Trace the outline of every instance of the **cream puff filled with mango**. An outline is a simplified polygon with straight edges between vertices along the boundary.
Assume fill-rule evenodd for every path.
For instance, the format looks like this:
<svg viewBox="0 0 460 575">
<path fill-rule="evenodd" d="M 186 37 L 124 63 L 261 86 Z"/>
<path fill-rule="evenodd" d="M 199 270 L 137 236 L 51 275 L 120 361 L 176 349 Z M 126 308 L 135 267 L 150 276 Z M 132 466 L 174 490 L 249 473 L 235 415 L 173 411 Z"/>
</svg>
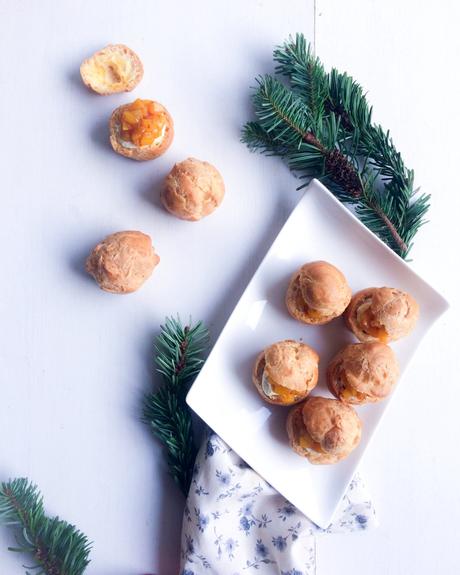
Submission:
<svg viewBox="0 0 460 575">
<path fill-rule="evenodd" d="M 292 317 L 304 323 L 312 325 L 321 325 L 329 322 L 342 314 L 350 302 L 351 296 L 351 290 L 343 273 L 330 263 L 323 261 L 314 261 L 304 265 L 293 274 L 288 287 L 285 300 L 287 308 Z"/>
<path fill-rule="evenodd" d="M 368 288 L 360 291 L 353 296 L 344 316 L 346 325 L 361 342 L 379 342 L 386 343 L 397 340 L 409 334 L 415 326 L 419 315 L 419 306 L 413 297 L 408 293 L 395 288 L 383 287 L 379 288 Z"/>
<path fill-rule="evenodd" d="M 399 377 L 399 365 L 393 350 L 388 346 L 380 342 L 348 344 L 334 357 L 328 366 L 327 373 L 327 385 L 332 394 L 345 403 L 358 405 L 377 402 L 386 398 L 392 391 Z"/>
<path fill-rule="evenodd" d="M 110 141 L 113 148 L 116 152 L 124 156 L 138 161 L 151 160 L 163 154 L 171 144 L 174 136 L 174 127 L 172 117 L 163 105 L 155 101 L 138 99 L 131 103 L 123 105 L 113 111 L 110 121 Z"/>
<path fill-rule="evenodd" d="M 292 408 L 287 418 L 287 431 L 291 447 L 299 455 L 305 457 L 313 464 L 332 464 L 344 459 L 358 446 L 361 438 L 362 423 L 354 409 L 338 400 L 315 396 L 307 398 L 304 402 Z"/>
<path fill-rule="evenodd" d="M 269 403 L 277 405 L 291 405 L 303 400 L 318 383 L 318 370 L 319 356 L 312 348 L 305 344 L 294 340 L 284 340 L 271 345 L 261 352 L 257 358 L 254 366 L 252 379 L 257 390 L 263 399 Z"/>
</svg>

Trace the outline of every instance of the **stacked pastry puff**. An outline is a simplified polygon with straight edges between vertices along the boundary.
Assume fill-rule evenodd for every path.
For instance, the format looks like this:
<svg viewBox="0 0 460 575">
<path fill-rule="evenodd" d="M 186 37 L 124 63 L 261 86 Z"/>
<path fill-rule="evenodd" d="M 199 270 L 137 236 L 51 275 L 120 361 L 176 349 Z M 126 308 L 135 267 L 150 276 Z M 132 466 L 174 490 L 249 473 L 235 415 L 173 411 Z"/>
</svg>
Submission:
<svg viewBox="0 0 460 575">
<path fill-rule="evenodd" d="M 410 294 L 394 288 L 368 288 L 353 294 L 343 273 L 333 265 L 324 261 L 316 261 L 305 264 L 293 274 L 288 286 L 285 299 L 288 312 L 295 319 L 307 325 L 323 325 L 343 315 L 346 326 L 360 342 L 344 346 L 330 361 L 326 374 L 327 386 L 334 398 L 309 395 L 318 383 L 319 355 L 305 343 L 292 340 L 279 341 L 269 346 L 258 355 L 253 370 L 253 382 L 261 397 L 270 404 L 292 406 L 287 418 L 287 433 L 292 450 L 315 464 L 333 464 L 345 458 L 357 447 L 361 439 L 362 423 L 353 406 L 377 402 L 386 398 L 394 388 L 399 375 L 398 361 L 393 351 L 387 344 L 406 336 L 415 326 L 419 314 L 418 304 Z"/>
</svg>

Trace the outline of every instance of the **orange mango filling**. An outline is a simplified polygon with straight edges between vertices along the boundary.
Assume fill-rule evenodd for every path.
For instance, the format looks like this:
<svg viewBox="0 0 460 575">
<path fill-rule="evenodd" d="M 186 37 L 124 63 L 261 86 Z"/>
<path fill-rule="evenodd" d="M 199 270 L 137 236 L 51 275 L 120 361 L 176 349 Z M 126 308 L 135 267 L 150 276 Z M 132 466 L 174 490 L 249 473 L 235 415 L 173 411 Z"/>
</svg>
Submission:
<svg viewBox="0 0 460 575">
<path fill-rule="evenodd" d="M 274 394 L 275 394 L 284 402 L 292 402 L 296 401 L 300 398 L 299 394 L 295 391 L 286 388 L 280 385 L 271 383 L 271 386 Z"/>
<path fill-rule="evenodd" d="M 376 338 L 382 343 L 388 343 L 389 339 L 388 332 L 387 334 L 386 330 L 382 327 L 368 326 L 370 327 L 366 327 L 365 331 L 370 335 Z"/>
<path fill-rule="evenodd" d="M 373 319 L 374 319 L 369 306 L 361 315 L 359 319 L 361 324 L 361 328 L 368 334 L 377 339 L 382 343 L 386 343 L 390 340 L 388 334 L 383 326 L 376 326 L 372 324 Z"/>
<path fill-rule="evenodd" d="M 309 316 L 310 319 L 319 321 L 323 320 L 325 316 L 324 313 L 310 307 L 305 300 L 302 293 L 299 288 L 297 292 L 296 299 L 297 307 Z"/>
<path fill-rule="evenodd" d="M 346 387 L 340 392 L 340 397 L 346 401 L 350 399 L 356 399 L 360 401 L 364 400 L 366 399 L 366 395 L 356 390 Z"/>
<path fill-rule="evenodd" d="M 302 430 L 299 437 L 298 442 L 299 446 L 303 449 L 308 449 L 313 450 L 319 452 L 323 452 L 323 450 L 320 443 L 313 441 L 313 440 L 306 430 Z"/>
<path fill-rule="evenodd" d="M 151 145 L 164 134 L 167 122 L 166 114 L 160 109 L 154 101 L 137 99 L 126 107 L 121 114 L 121 138 L 132 143 L 138 147 Z"/>
<path fill-rule="evenodd" d="M 367 395 L 354 389 L 350 386 L 348 381 L 343 372 L 340 377 L 341 384 L 344 385 L 341 390 L 339 386 L 339 395 L 342 400 L 347 401 L 351 399 L 355 399 L 359 401 L 366 400 Z"/>
<path fill-rule="evenodd" d="M 309 317 L 314 320 L 321 320 L 325 318 L 325 315 L 321 312 L 310 307 L 308 307 L 308 311 L 307 312 Z"/>
<path fill-rule="evenodd" d="M 284 403 L 290 403 L 298 401 L 302 397 L 299 393 L 294 390 L 291 390 L 285 387 L 274 382 L 271 378 L 264 374 L 265 381 L 268 383 L 271 389 L 271 394 L 267 393 L 264 388 L 264 393 L 271 399 L 281 400 Z"/>
</svg>

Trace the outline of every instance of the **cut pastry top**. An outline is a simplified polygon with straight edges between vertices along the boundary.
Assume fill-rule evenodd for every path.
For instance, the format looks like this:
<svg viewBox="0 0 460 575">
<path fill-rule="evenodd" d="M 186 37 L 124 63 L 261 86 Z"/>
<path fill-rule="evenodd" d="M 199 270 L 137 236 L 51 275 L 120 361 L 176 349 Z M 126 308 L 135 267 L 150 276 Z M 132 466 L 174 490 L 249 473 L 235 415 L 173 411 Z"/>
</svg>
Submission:
<svg viewBox="0 0 460 575">
<path fill-rule="evenodd" d="M 360 442 L 362 425 L 358 416 L 352 407 L 334 399 L 319 397 L 308 397 L 306 401 L 292 409 L 288 417 L 287 428 L 292 448 L 300 455 L 307 457 L 313 464 L 325 464 L 334 463 L 347 457 Z"/>
<path fill-rule="evenodd" d="M 302 410 L 302 416 L 305 427 L 308 433 L 315 442 L 319 443 L 325 452 L 338 455 L 344 453 L 348 453 L 356 444 L 359 439 L 361 432 L 361 423 L 358 416 L 354 410 L 349 406 L 344 405 L 336 400 L 327 398 L 317 397 L 312 397 L 306 400 Z"/>
<path fill-rule="evenodd" d="M 304 300 L 308 307 L 325 315 L 331 315 L 342 312 L 348 304 L 350 297 L 350 289 L 342 272 L 332 265 L 326 262 L 318 261 L 302 266 L 299 272 L 299 279 L 300 289 Z"/>
<path fill-rule="evenodd" d="M 311 389 L 311 385 L 317 376 L 319 356 L 312 348 L 305 344 L 294 340 L 286 340 L 273 344 L 265 349 L 265 370 L 267 374 L 274 382 L 287 388 L 297 391 L 303 391 L 307 388 Z"/>
<path fill-rule="evenodd" d="M 349 344 L 335 356 L 329 365 L 327 371 L 327 383 L 330 390 L 334 395 L 346 403 L 357 404 L 380 401 L 390 394 L 399 376 L 399 366 L 393 350 L 388 346 L 379 342 Z"/>
<path fill-rule="evenodd" d="M 253 372 L 253 382 L 261 396 L 270 403 L 288 405 L 301 401 L 316 385 L 318 381 L 318 354 L 306 344 L 292 340 L 283 340 L 268 347 L 257 357 Z"/>
<path fill-rule="evenodd" d="M 330 263 L 323 261 L 315 261 L 303 265 L 291 278 L 286 297 L 286 304 L 291 315 L 304 323 L 315 324 L 323 324 L 341 315 L 349 304 L 351 296 L 351 290 L 343 273 Z"/>
<path fill-rule="evenodd" d="M 97 93 L 102 95 L 130 91 L 139 83 L 143 76 L 143 67 L 139 58 L 136 53 L 126 46 L 121 44 L 110 45 L 95 53 L 90 57 L 83 61 L 80 67 L 80 71 L 82 79 L 85 85 Z"/>
<path fill-rule="evenodd" d="M 380 341 L 384 343 L 397 340 L 409 334 L 415 326 L 419 313 L 419 306 L 413 297 L 408 293 L 395 288 L 383 287 L 379 288 L 368 288 L 360 291 L 353 296 L 345 314 L 346 325 L 356 336 L 362 342 Z"/>
</svg>

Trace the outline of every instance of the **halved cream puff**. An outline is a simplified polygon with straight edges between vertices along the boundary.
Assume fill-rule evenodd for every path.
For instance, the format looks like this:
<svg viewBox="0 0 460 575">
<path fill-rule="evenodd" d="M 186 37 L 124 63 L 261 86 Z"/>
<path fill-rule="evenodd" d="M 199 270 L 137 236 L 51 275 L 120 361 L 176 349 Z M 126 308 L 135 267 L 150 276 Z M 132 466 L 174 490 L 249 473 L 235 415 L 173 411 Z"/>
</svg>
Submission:
<svg viewBox="0 0 460 575">
<path fill-rule="evenodd" d="M 257 390 L 263 399 L 269 403 L 279 405 L 291 405 L 303 400 L 318 383 L 318 368 L 319 356 L 312 348 L 305 344 L 294 340 L 284 340 L 271 345 L 261 352 L 257 358 L 253 370 L 253 382 Z"/>
<path fill-rule="evenodd" d="M 350 302 L 351 296 L 351 290 L 343 273 L 330 263 L 323 261 L 315 261 L 304 265 L 294 273 L 289 284 L 285 300 L 288 311 L 294 318 L 306 324 L 317 325 L 325 324 L 342 314 Z"/>
<path fill-rule="evenodd" d="M 307 398 L 306 401 L 291 409 L 287 421 L 287 431 L 291 447 L 298 454 L 307 458 L 313 464 L 333 464 L 345 458 L 356 448 L 360 441 L 362 425 L 360 420 L 354 409 L 338 400 L 315 396 Z"/>
<path fill-rule="evenodd" d="M 83 81 L 86 86 L 99 94 L 104 95 L 133 90 L 141 80 L 143 76 L 143 67 L 141 61 L 136 53 L 127 46 L 120 44 L 107 46 L 83 61 L 80 68 L 80 73 Z"/>
<path fill-rule="evenodd" d="M 119 107 L 112 114 L 110 121 L 110 141 L 113 148 L 117 153 L 132 159 L 141 161 L 153 159 L 163 154 L 173 141 L 174 129 L 172 117 L 163 105 L 155 101 L 138 99 L 133 102 Z"/>
<path fill-rule="evenodd" d="M 361 342 L 373 342 L 378 341 L 385 343 L 397 340 L 409 334 L 415 326 L 419 313 L 419 306 L 413 297 L 408 293 L 395 288 L 383 287 L 379 288 L 368 288 L 360 291 L 353 296 L 344 316 L 346 325 Z"/>
<path fill-rule="evenodd" d="M 334 357 L 328 366 L 327 373 L 327 385 L 332 394 L 343 402 L 356 405 L 381 401 L 390 394 L 399 376 L 399 365 L 393 350 L 388 346 L 379 342 L 367 342 L 347 345 Z"/>
</svg>

